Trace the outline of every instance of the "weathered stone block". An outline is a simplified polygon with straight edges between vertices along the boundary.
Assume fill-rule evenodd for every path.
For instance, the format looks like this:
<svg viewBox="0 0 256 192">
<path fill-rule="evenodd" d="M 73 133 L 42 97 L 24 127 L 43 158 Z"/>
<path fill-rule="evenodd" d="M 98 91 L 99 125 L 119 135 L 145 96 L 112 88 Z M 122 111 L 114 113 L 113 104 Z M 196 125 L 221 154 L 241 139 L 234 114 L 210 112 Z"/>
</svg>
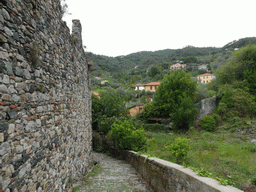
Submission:
<svg viewBox="0 0 256 192">
<path fill-rule="evenodd" d="M 11 147 L 10 147 L 9 143 L 5 142 L 1 144 L 0 147 L 0 155 L 2 156 L 11 151 Z"/>
<path fill-rule="evenodd" d="M 9 124 L 8 133 L 8 134 L 12 134 L 14 132 L 15 128 L 15 124 Z"/>
<path fill-rule="evenodd" d="M 2 84 L 0 84 L 0 93 L 8 93 L 8 89 L 7 89 L 6 85 Z"/>
<path fill-rule="evenodd" d="M 37 125 L 34 121 L 30 121 L 26 126 L 25 129 L 27 129 L 25 130 L 29 132 L 37 127 Z"/>
<path fill-rule="evenodd" d="M 6 122 L 0 122 L 0 133 L 1 133 L 7 130 L 9 126 L 10 125 Z"/>
</svg>

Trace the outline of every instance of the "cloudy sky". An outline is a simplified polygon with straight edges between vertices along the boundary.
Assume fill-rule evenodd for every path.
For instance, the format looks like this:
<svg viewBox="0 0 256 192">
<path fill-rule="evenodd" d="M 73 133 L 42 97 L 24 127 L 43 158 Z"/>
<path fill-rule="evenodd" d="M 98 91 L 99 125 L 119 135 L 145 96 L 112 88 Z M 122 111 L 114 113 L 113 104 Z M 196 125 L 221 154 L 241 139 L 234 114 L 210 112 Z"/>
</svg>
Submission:
<svg viewBox="0 0 256 192">
<path fill-rule="evenodd" d="M 255 22 L 256 14 L 255 8 L 256 0 L 158 0 L 66 0 L 69 14 L 66 14 L 63 19 L 67 22 L 70 29 L 72 19 L 80 19 L 82 26 L 83 43 L 87 48 L 88 51 L 101 55 L 112 56 L 126 55 L 132 53 L 142 51 L 153 51 L 167 49 L 175 49 L 182 48 L 188 45 L 199 47 L 221 47 L 234 40 L 246 37 L 252 37 L 256 36 L 256 26 Z"/>
</svg>

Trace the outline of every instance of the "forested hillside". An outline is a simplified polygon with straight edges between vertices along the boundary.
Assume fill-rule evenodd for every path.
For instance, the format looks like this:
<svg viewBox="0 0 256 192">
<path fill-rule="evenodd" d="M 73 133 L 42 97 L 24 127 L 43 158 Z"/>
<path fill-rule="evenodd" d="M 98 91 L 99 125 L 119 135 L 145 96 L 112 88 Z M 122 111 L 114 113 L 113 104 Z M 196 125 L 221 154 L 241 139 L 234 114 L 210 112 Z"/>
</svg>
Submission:
<svg viewBox="0 0 256 192">
<path fill-rule="evenodd" d="M 197 58 L 195 62 L 188 62 L 186 63 L 203 64 L 209 64 L 221 55 L 225 55 L 227 51 L 232 51 L 236 48 L 240 48 L 246 45 L 251 44 L 256 44 L 256 37 L 247 37 L 249 38 L 244 38 L 237 40 L 232 41 L 221 48 L 211 47 L 202 47 L 202 48 L 190 46 L 185 47 L 181 49 L 175 49 L 177 50 L 171 49 L 161 50 L 152 52 L 150 51 L 145 51 L 134 53 L 124 56 L 111 57 L 100 55 L 92 54 L 91 59 L 93 62 L 95 67 L 94 72 L 95 75 L 104 73 L 109 72 L 107 73 L 120 72 L 125 71 L 133 69 L 137 66 L 137 71 L 145 71 L 151 66 L 161 63 L 170 63 L 170 64 L 174 63 L 178 60 L 186 60 L 186 57 L 190 57 L 193 56 Z"/>
</svg>

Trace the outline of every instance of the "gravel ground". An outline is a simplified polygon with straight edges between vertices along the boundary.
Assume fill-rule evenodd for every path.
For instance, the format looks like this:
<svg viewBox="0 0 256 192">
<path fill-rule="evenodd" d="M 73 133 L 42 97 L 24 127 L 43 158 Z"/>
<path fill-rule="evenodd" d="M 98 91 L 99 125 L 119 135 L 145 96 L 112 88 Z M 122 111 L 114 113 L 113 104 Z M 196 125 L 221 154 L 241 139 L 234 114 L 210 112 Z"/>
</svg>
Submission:
<svg viewBox="0 0 256 192">
<path fill-rule="evenodd" d="M 79 192 L 90 191 L 94 192 L 98 191 L 100 192 L 119 191 L 128 192 L 135 191 L 133 192 L 144 191 L 151 191 L 146 184 L 131 165 L 126 163 L 125 161 L 115 159 L 106 155 L 107 154 L 93 152 L 94 161 L 99 162 L 95 167 L 94 171 L 88 174 L 88 175 L 84 181 L 77 182 L 74 186 L 80 189 L 76 191 Z"/>
</svg>

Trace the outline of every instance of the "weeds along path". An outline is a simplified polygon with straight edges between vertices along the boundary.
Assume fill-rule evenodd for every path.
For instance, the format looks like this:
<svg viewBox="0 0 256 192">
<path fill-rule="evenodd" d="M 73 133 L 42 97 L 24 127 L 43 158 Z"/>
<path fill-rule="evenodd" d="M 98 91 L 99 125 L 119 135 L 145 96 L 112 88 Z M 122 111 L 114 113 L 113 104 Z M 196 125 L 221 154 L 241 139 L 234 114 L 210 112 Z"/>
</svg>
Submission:
<svg viewBox="0 0 256 192">
<path fill-rule="evenodd" d="M 106 155 L 107 154 L 93 152 L 94 161 L 99 162 L 95 166 L 93 171 L 86 176 L 81 182 L 74 185 L 73 191 L 82 192 L 87 191 L 91 191 L 95 192 L 97 191 L 101 192 L 106 191 L 106 192 L 113 191 L 124 191 L 128 192 L 133 191 L 151 191 L 148 189 L 146 184 L 137 173 L 135 169 L 129 164 L 124 161 L 115 159 Z"/>
</svg>

